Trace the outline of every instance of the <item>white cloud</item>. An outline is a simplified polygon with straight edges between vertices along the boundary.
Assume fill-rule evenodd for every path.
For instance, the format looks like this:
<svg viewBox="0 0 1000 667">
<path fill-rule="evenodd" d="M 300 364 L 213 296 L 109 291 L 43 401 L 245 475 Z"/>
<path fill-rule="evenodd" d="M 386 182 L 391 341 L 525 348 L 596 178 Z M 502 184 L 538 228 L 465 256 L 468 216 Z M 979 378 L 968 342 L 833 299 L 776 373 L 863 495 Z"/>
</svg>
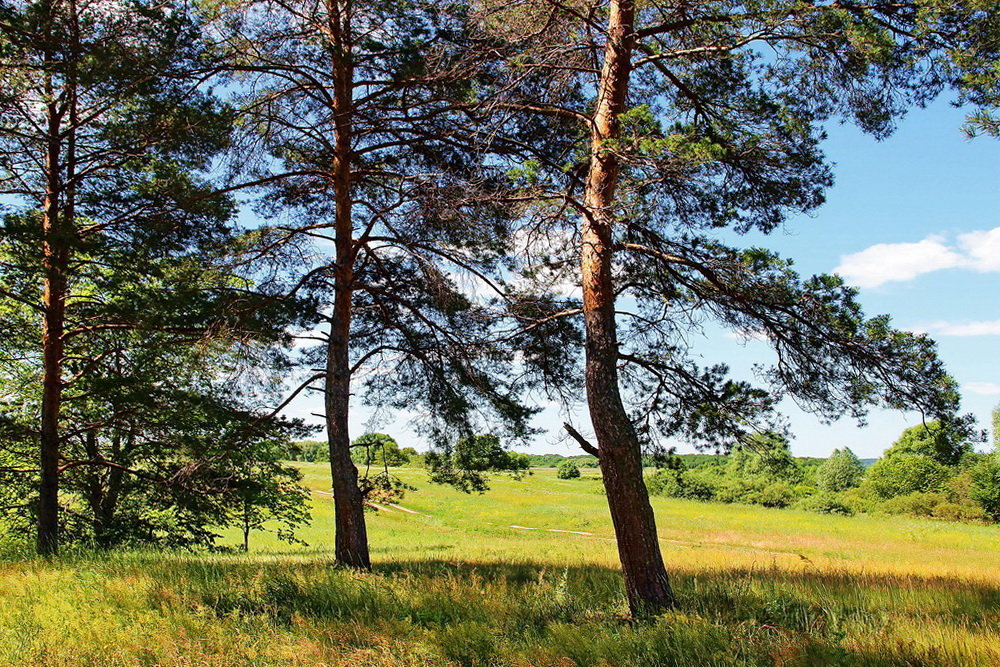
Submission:
<svg viewBox="0 0 1000 667">
<path fill-rule="evenodd" d="M 1000 383 L 990 382 L 971 382 L 963 385 L 964 390 L 970 393 L 984 395 L 1000 395 Z"/>
<path fill-rule="evenodd" d="M 860 287 L 876 287 L 889 282 L 911 280 L 922 274 L 942 269 L 956 267 L 962 265 L 964 258 L 946 245 L 941 237 L 930 237 L 916 243 L 877 244 L 857 253 L 843 256 L 835 272 L 843 276 L 850 284 Z"/>
<path fill-rule="evenodd" d="M 976 231 L 958 236 L 958 242 L 967 259 L 969 267 L 980 272 L 1000 272 L 1000 227 L 987 231 Z"/>
<path fill-rule="evenodd" d="M 993 321 L 953 322 L 940 321 L 913 328 L 915 332 L 959 337 L 982 336 L 1000 336 L 1000 320 Z"/>
<path fill-rule="evenodd" d="M 856 253 L 843 256 L 835 272 L 843 276 L 851 284 L 862 288 L 877 287 L 890 282 L 908 281 L 927 273 L 950 268 L 963 268 L 980 272 L 1000 272 L 1000 226 L 991 230 L 971 232 L 959 235 L 954 243 L 941 236 L 931 236 L 919 242 L 909 242 L 878 244 Z"/>
</svg>

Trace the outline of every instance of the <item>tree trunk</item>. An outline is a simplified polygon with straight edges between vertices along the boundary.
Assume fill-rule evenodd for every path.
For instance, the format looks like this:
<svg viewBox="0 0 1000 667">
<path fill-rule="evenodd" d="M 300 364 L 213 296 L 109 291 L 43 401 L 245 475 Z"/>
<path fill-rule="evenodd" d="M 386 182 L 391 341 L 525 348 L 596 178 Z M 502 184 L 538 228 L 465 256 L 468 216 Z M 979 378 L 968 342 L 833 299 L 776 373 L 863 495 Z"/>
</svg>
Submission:
<svg viewBox="0 0 1000 667">
<path fill-rule="evenodd" d="M 334 110 L 335 152 L 331 168 L 335 201 L 335 232 L 336 264 L 334 268 L 334 285 L 335 291 L 327 353 L 325 406 L 333 493 L 335 508 L 335 556 L 339 563 L 359 569 L 371 569 L 364 509 L 364 498 L 358 483 L 358 471 L 351 458 L 349 424 L 351 371 L 349 357 L 352 314 L 355 252 L 353 235 L 351 170 L 352 162 L 353 67 L 351 63 L 349 3 L 327 0 L 329 17 L 327 37 L 331 47 L 331 63 L 334 76 Z"/>
<path fill-rule="evenodd" d="M 351 314 L 351 291 L 338 285 L 328 346 L 326 390 L 325 404 L 331 473 L 335 510 L 335 556 L 339 563 L 359 569 L 370 569 L 370 564 L 363 496 L 358 484 L 358 471 L 351 458 L 350 439 L 348 426 L 350 397 L 350 373 L 348 353 L 350 318 Z"/>
<path fill-rule="evenodd" d="M 613 256 L 614 203 L 620 165 L 616 156 L 604 143 L 620 136 L 619 116 L 625 109 L 634 45 L 634 1 L 611 2 L 608 35 L 592 132 L 591 160 L 586 187 L 585 214 L 582 223 L 581 265 L 586 336 L 586 386 L 590 416 L 597 441 L 605 489 L 615 530 L 630 608 L 633 615 L 638 617 L 656 614 L 673 607 L 674 600 L 660 551 L 654 516 L 642 475 L 640 442 L 622 401 L 617 368 L 618 354 L 615 314 L 615 294 L 612 276 Z"/>
<path fill-rule="evenodd" d="M 46 91 L 50 99 L 47 110 L 48 128 L 48 141 L 45 158 L 46 194 L 43 206 L 43 269 L 42 376 L 42 392 L 39 451 L 40 473 L 37 524 L 37 550 L 40 555 L 49 556 L 58 554 L 59 532 L 59 491 L 60 421 L 63 387 L 62 372 L 65 348 L 64 336 L 67 287 L 68 243 L 66 211 L 60 209 L 62 195 L 61 130 L 63 113 L 55 100 L 50 76 Z"/>
<path fill-rule="evenodd" d="M 59 465 L 61 442 L 60 421 L 64 387 L 63 378 L 65 318 L 70 250 L 75 214 L 75 175 L 77 107 L 76 45 L 78 41 L 77 14 L 75 0 L 68 3 L 73 30 L 73 53 L 67 68 L 63 103 L 58 100 L 51 73 L 47 74 L 44 87 L 46 96 L 47 140 L 45 160 L 46 190 L 43 206 L 43 261 L 42 397 L 39 436 L 39 455 L 40 471 L 37 528 L 37 550 L 40 555 L 49 556 L 58 554 L 59 540 Z M 49 5 L 48 32 L 56 19 L 57 5 Z M 46 52 L 46 63 L 56 62 L 55 53 Z M 63 121 L 68 114 L 70 130 L 64 134 Z"/>
</svg>

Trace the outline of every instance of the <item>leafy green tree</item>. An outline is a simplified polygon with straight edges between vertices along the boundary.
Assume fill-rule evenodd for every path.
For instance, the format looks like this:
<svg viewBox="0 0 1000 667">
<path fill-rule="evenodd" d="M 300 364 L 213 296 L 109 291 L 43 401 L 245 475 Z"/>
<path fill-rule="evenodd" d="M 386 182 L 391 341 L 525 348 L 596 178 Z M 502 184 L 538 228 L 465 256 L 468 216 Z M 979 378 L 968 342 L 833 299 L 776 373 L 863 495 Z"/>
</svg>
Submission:
<svg viewBox="0 0 1000 667">
<path fill-rule="evenodd" d="M 982 506 L 987 516 L 996 521 L 1000 521 L 1000 452 L 995 452 L 985 457 L 973 467 L 971 471 L 972 485 L 970 489 L 970 496 Z"/>
<path fill-rule="evenodd" d="M 957 465 L 962 457 L 974 450 L 965 432 L 944 425 L 938 421 L 933 421 L 928 423 L 915 426 L 904 430 L 900 437 L 884 455 L 889 456 L 901 453 L 911 453 L 927 456 L 944 465 Z"/>
<path fill-rule="evenodd" d="M 498 472 L 511 474 L 516 478 L 524 474 L 529 469 L 529 460 L 527 456 L 505 449 L 496 435 L 477 435 L 469 437 L 460 438 L 454 446 L 433 450 L 426 455 L 425 464 L 429 472 L 431 481 L 451 485 L 468 493 L 475 491 L 482 492 L 488 489 L 488 473 Z"/>
<path fill-rule="evenodd" d="M 227 141 L 231 117 L 206 88 L 198 15 L 189 2 L 136 0 L 111 7 L 106 2 L 80 3 L 69 0 L 13 0 L 0 3 L 0 90 L 0 196 L 13 212 L 4 219 L 4 236 L 16 239 L 31 251 L 24 256 L 34 270 L 18 265 L 1 296 L 32 309 L 42 325 L 35 349 L 41 364 L 38 389 L 37 444 L 38 451 L 37 532 L 39 553 L 54 554 L 58 550 L 60 518 L 59 486 L 64 445 L 73 434 L 64 431 L 64 406 L 73 400 L 73 376 L 66 373 L 66 360 L 74 358 L 74 342 L 106 328 L 123 326 L 123 310 L 134 316 L 146 305 L 118 298 L 107 303 L 79 290 L 78 272 L 97 264 L 111 268 L 106 279 L 113 282 L 117 271 L 140 273 L 148 262 L 207 242 L 232 212 L 227 199 L 212 196 L 212 189 L 201 176 Z"/>
<path fill-rule="evenodd" d="M 835 493 L 859 486 L 865 473 L 865 467 L 849 447 L 841 449 L 835 449 L 829 458 L 820 465 L 816 472 L 816 481 L 821 490 Z"/>
<path fill-rule="evenodd" d="M 560 463 L 557 469 L 557 479 L 573 479 L 580 478 L 581 474 L 579 469 L 576 464 L 571 461 L 565 461 Z"/>
<path fill-rule="evenodd" d="M 290 537 L 292 528 L 306 519 L 303 491 L 297 484 L 299 472 L 281 465 L 279 459 L 284 443 L 307 432 L 303 426 L 274 418 L 250 398 L 260 388 L 238 380 L 245 371 L 245 350 L 235 353 L 226 340 L 203 338 L 181 342 L 172 334 L 158 331 L 130 332 L 117 329 L 88 337 L 86 349 L 76 340 L 71 349 L 88 354 L 66 366 L 75 373 L 74 400 L 62 412 L 67 434 L 61 452 L 61 488 L 65 510 L 59 526 L 63 542 L 110 548 L 121 546 L 213 547 L 220 529 L 235 524 L 250 532 L 266 519 L 281 523 L 280 538 Z M 32 428 L 22 412 L 35 413 L 37 401 L 27 394 L 13 392 L 16 400 L 0 404 L 9 425 L 20 420 L 26 424 L 18 437 L 5 437 L 8 466 L 1 473 L 5 524 L 21 529 L 31 522 L 34 506 L 16 503 L 19 498 L 30 496 L 36 473 L 31 467 Z M 25 444 L 18 452 L 9 448 L 15 441 Z"/>
<path fill-rule="evenodd" d="M 565 317 L 580 317 L 586 333 L 584 376 L 594 444 L 570 424 L 567 432 L 600 461 L 633 614 L 656 614 L 674 604 L 641 471 L 642 447 L 657 438 L 679 438 L 725 448 L 744 441 L 752 431 L 773 429 L 778 396 L 787 395 L 829 420 L 846 414 L 861 420 L 871 406 L 923 410 L 932 417 L 953 415 L 958 403 L 955 389 L 927 337 L 892 329 L 887 317 L 865 318 L 853 290 L 836 276 L 799 277 L 789 262 L 763 249 L 726 245 L 713 230 L 728 226 L 738 233 L 774 231 L 791 217 L 820 206 L 832 174 L 820 148 L 826 122 L 835 117 L 850 120 L 877 137 L 888 135 L 897 116 L 937 95 L 944 83 L 939 74 L 966 26 L 991 7 L 970 11 L 939 2 L 844 4 L 771 0 L 750 5 L 725 1 L 687 3 L 623 0 L 580 4 L 527 0 L 478 2 L 483 32 L 508 53 L 509 95 L 498 104 L 500 129 L 534 127 L 539 138 L 522 143 L 521 159 L 512 172 L 536 206 L 526 211 L 525 225 L 537 233 L 569 239 L 556 254 L 545 248 L 548 266 L 579 267 L 566 281 L 582 288 L 582 305 L 568 300 Z M 776 349 L 778 361 L 767 373 L 773 391 L 730 379 L 726 366 L 698 367 L 689 332 L 709 319 L 744 335 L 759 335 Z"/>
<path fill-rule="evenodd" d="M 227 467 L 234 472 L 229 488 L 234 516 L 232 522 L 239 526 L 243 537 L 242 549 L 248 552 L 250 535 L 254 532 L 267 531 L 271 525 L 278 539 L 291 543 L 299 541 L 295 534 L 296 528 L 310 521 L 309 503 L 310 491 L 299 484 L 303 474 L 296 468 L 280 464 L 283 442 L 272 440 L 254 439 L 235 456 L 231 456 Z"/>
<path fill-rule="evenodd" d="M 941 489 L 951 473 L 947 467 L 930 456 L 908 452 L 899 452 L 891 456 L 887 455 L 875 463 L 868 471 L 866 477 L 866 485 L 879 497 L 887 499 L 916 492 L 927 492 Z"/>
<path fill-rule="evenodd" d="M 389 435 L 381 433 L 369 433 L 356 438 L 352 444 L 352 460 L 360 467 L 368 468 L 373 466 L 378 468 L 405 466 L 410 461 L 410 457 L 401 450 L 396 440 Z"/>
<path fill-rule="evenodd" d="M 778 481 L 796 483 L 802 480 L 803 474 L 790 450 L 790 443 L 786 437 L 776 432 L 765 432 L 752 435 L 745 445 L 739 446 L 730 456 L 728 467 L 730 474 L 736 477 L 761 477 L 773 482 Z"/>
</svg>

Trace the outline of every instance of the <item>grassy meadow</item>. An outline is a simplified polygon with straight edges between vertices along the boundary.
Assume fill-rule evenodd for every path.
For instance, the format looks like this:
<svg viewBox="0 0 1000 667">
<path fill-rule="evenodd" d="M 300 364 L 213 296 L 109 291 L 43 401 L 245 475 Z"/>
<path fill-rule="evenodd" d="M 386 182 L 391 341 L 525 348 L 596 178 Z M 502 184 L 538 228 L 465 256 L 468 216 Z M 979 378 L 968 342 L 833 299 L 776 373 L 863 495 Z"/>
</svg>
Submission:
<svg viewBox="0 0 1000 667">
<path fill-rule="evenodd" d="M 553 470 L 536 470 L 522 481 L 496 477 L 488 494 L 472 496 L 429 484 L 422 470 L 402 469 L 396 472 L 415 488 L 398 505 L 368 515 L 375 571 L 369 574 L 340 570 L 332 565 L 332 499 L 314 493 L 313 523 L 300 534 L 311 546 L 287 546 L 264 534 L 252 535 L 250 554 L 215 555 L 171 553 L 71 554 L 49 563 L 11 550 L 3 559 L 0 577 L 0 660 L 3 664 L 370 665 L 1000 665 L 1000 528 L 893 516 L 845 516 L 654 498 L 662 546 L 682 608 L 649 624 L 629 624 L 605 500 L 593 471 L 576 480 L 557 480 Z M 328 488 L 326 464 L 303 464 L 308 486 L 322 492 Z"/>
</svg>

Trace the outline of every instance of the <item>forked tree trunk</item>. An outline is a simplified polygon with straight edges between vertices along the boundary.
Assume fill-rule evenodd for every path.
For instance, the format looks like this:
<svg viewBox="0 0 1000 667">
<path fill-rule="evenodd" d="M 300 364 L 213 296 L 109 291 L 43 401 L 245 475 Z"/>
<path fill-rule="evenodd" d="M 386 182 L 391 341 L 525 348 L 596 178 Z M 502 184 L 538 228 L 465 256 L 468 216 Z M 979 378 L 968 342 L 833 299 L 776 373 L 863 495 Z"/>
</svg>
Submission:
<svg viewBox="0 0 1000 667">
<path fill-rule="evenodd" d="M 351 372 L 349 358 L 354 276 L 353 269 L 355 255 L 352 218 L 352 148 L 353 66 L 351 62 L 349 4 L 338 0 L 327 0 L 328 21 L 327 34 L 332 54 L 335 150 L 331 167 L 335 200 L 335 234 L 336 262 L 334 278 L 335 291 L 327 353 L 325 405 L 332 484 L 335 508 L 335 556 L 338 562 L 353 568 L 371 569 L 364 509 L 364 498 L 358 483 L 358 471 L 351 458 L 349 423 Z"/>
<path fill-rule="evenodd" d="M 640 443 L 623 403 L 619 388 L 614 286 L 612 278 L 613 253 L 614 203 L 619 174 L 618 158 L 605 145 L 620 136 L 619 115 L 624 111 L 634 45 L 634 1 L 623 0 L 611 3 L 608 35 L 592 132 L 591 160 L 586 187 L 586 212 L 582 222 L 581 264 L 586 336 L 586 386 L 590 416 L 597 441 L 604 484 L 615 531 L 630 609 L 636 617 L 653 615 L 674 607 L 674 600 L 660 551 L 654 516 L 642 475 Z"/>
</svg>

